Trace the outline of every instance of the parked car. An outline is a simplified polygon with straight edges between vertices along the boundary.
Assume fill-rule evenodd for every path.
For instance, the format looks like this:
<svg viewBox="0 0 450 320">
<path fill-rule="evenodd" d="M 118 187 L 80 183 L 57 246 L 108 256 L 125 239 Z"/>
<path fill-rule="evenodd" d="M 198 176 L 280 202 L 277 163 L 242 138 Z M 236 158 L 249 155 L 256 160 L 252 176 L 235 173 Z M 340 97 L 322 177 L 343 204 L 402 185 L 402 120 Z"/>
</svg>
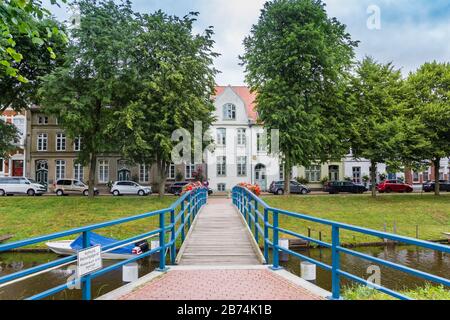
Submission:
<svg viewBox="0 0 450 320">
<path fill-rule="evenodd" d="M 414 191 L 413 186 L 407 184 L 402 181 L 398 180 L 385 180 L 378 185 L 377 190 L 381 193 L 387 193 L 396 192 L 403 193 L 405 192 L 410 193 Z"/>
<path fill-rule="evenodd" d="M 168 188 L 168 192 L 171 194 L 175 195 L 179 195 L 182 193 L 183 187 L 189 184 L 189 182 L 175 182 Z"/>
<path fill-rule="evenodd" d="M 135 195 L 144 196 L 152 194 L 152 188 L 139 185 L 138 183 L 131 181 L 118 181 L 113 184 L 110 191 L 114 196 L 127 195 Z"/>
<path fill-rule="evenodd" d="M 86 196 L 90 195 L 89 194 L 89 187 L 81 181 L 73 179 L 61 179 L 59 180 L 58 180 L 53 184 L 51 188 L 54 193 L 58 196 L 60 196 L 72 194 L 78 194 Z M 94 188 L 94 194 L 97 195 L 99 194 L 99 190 L 96 188 Z"/>
<path fill-rule="evenodd" d="M 434 192 L 435 190 L 435 182 L 433 181 L 429 181 L 425 183 L 424 183 L 422 187 L 423 191 L 426 192 Z M 450 192 L 450 181 L 442 180 L 440 180 L 440 191 L 445 191 Z"/>
<path fill-rule="evenodd" d="M 324 192 L 327 192 L 331 194 L 346 193 L 362 194 L 363 193 L 368 191 L 367 187 L 361 184 L 357 184 L 353 182 L 349 181 L 334 181 L 332 182 L 328 182 L 324 187 Z"/>
<path fill-rule="evenodd" d="M 47 192 L 47 188 L 41 184 L 36 183 L 34 180 L 23 177 L 0 177 L 0 196 L 10 195 L 17 194 L 25 194 L 29 196 L 41 195 Z"/>
<path fill-rule="evenodd" d="M 295 181 L 290 181 L 290 189 L 291 193 L 298 194 L 302 194 L 304 195 L 310 193 L 311 191 L 308 187 Z M 277 195 L 282 195 L 285 193 L 284 186 L 284 181 L 276 181 L 272 182 L 269 188 L 269 192 L 274 194 Z"/>
</svg>

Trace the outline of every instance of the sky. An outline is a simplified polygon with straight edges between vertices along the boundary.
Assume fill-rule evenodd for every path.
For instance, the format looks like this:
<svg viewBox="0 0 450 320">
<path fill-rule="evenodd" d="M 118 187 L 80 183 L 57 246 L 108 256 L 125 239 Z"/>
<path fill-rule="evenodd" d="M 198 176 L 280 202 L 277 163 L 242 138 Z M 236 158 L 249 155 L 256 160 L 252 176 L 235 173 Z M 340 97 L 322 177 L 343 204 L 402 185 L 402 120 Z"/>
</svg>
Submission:
<svg viewBox="0 0 450 320">
<path fill-rule="evenodd" d="M 353 39 L 361 42 L 356 51 L 357 58 L 361 59 L 365 56 L 371 56 L 383 63 L 391 62 L 402 71 L 405 76 L 425 62 L 434 60 L 441 61 L 450 61 L 450 1 L 446 0 L 324 0 L 329 17 L 335 17 L 347 26 L 347 31 L 351 34 Z M 216 68 L 221 71 L 216 80 L 218 85 L 245 85 L 244 69 L 239 64 L 239 57 L 243 52 L 243 40 L 249 33 L 252 25 L 257 23 L 260 12 L 266 0 L 132 0 L 134 10 L 141 13 L 150 13 L 160 9 L 170 14 L 182 16 L 192 11 L 201 13 L 195 26 L 196 32 L 200 32 L 209 26 L 214 26 L 215 34 L 214 38 L 216 42 L 215 51 L 222 55 L 214 61 Z M 57 8 L 48 4 L 50 0 L 43 0 L 60 21 L 68 18 L 66 7 Z"/>
</svg>

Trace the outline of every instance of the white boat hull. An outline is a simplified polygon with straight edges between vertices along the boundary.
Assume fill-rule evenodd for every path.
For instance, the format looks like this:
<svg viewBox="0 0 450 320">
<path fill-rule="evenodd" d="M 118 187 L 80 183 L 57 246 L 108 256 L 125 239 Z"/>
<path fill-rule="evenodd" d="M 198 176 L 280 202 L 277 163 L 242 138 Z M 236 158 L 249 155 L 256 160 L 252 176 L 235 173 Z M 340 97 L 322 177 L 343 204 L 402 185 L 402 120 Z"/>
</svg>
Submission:
<svg viewBox="0 0 450 320">
<path fill-rule="evenodd" d="M 67 256 L 76 255 L 77 251 L 71 248 L 71 244 L 74 240 L 64 240 L 60 241 L 52 242 L 47 242 L 46 244 L 49 249 L 53 252 L 59 255 L 63 256 Z M 130 259 L 136 257 L 136 255 L 119 254 L 111 253 L 103 253 L 102 256 L 103 259 L 112 260 L 123 260 Z"/>
</svg>

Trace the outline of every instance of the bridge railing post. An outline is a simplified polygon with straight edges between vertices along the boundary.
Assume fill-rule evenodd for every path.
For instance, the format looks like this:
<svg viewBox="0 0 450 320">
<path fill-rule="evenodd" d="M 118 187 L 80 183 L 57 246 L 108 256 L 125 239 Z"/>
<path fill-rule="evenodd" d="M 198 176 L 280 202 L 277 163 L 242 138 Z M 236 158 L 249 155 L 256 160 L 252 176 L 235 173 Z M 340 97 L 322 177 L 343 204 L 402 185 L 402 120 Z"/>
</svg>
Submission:
<svg viewBox="0 0 450 320">
<path fill-rule="evenodd" d="M 337 248 L 340 244 L 340 231 L 338 226 L 332 226 L 332 300 L 340 300 L 340 277 L 339 273 L 340 267 L 340 256 L 339 252 Z"/>
<path fill-rule="evenodd" d="M 250 231 L 252 230 L 252 215 L 251 198 L 250 196 L 247 192 L 247 211 L 248 215 L 247 219 L 248 219 L 247 221 Z"/>
<path fill-rule="evenodd" d="M 268 228 L 269 220 L 269 210 L 268 208 L 264 208 L 264 257 L 266 261 L 266 263 L 269 263 L 269 243 L 268 245 L 269 237 L 269 226 Z"/>
<path fill-rule="evenodd" d="M 83 276 L 81 280 L 82 284 L 82 299 L 85 300 L 91 300 L 91 277 L 88 273 L 88 275 Z M 87 249 L 91 246 L 90 241 L 90 231 L 86 231 L 84 232 L 83 233 L 83 242 L 82 240 L 83 249 Z"/>
<path fill-rule="evenodd" d="M 185 202 L 184 200 L 181 204 L 181 238 L 183 244 L 185 240 L 185 224 L 186 226 L 185 219 Z"/>
<path fill-rule="evenodd" d="M 255 239 L 258 244 L 259 240 L 259 232 L 258 227 L 257 227 L 259 223 L 258 208 L 258 203 L 255 198 L 254 204 L 255 210 L 255 216 L 254 214 L 255 220 L 255 227 L 254 225 L 255 233 Z"/>
<path fill-rule="evenodd" d="M 273 212 L 273 265 L 272 269 L 276 270 L 280 269 L 279 260 L 279 215 L 278 211 L 275 209 L 271 212 Z"/>
<path fill-rule="evenodd" d="M 176 254 L 176 242 L 175 235 L 176 231 L 175 224 L 175 211 L 171 209 L 170 213 L 171 233 L 170 239 L 171 243 L 170 254 L 171 264 L 173 265 L 175 264 Z"/>
<path fill-rule="evenodd" d="M 165 236 L 165 211 L 164 211 L 159 214 L 159 222 L 160 232 L 159 236 L 160 248 L 160 258 L 159 267 L 158 271 L 165 271 L 167 270 L 166 265 L 166 256 L 165 251 L 166 253 Z"/>
</svg>

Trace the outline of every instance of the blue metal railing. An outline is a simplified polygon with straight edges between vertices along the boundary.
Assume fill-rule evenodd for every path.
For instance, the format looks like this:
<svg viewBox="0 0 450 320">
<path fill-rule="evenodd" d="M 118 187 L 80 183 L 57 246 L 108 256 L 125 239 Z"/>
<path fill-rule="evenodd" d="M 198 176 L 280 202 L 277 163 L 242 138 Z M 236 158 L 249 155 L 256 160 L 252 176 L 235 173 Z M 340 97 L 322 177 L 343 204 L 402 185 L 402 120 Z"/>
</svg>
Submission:
<svg viewBox="0 0 450 320">
<path fill-rule="evenodd" d="M 285 252 L 295 257 L 312 263 L 323 269 L 331 272 L 332 278 L 332 299 L 341 299 L 341 277 L 369 286 L 396 298 L 404 300 L 411 300 L 407 296 L 385 287 L 369 283 L 364 279 L 345 271 L 341 270 L 340 259 L 341 254 L 346 254 L 372 262 L 416 276 L 420 278 L 450 287 L 450 280 L 385 260 L 340 246 L 340 231 L 345 230 L 390 240 L 450 254 L 450 247 L 448 246 L 397 235 L 345 224 L 279 209 L 273 208 L 247 189 L 242 187 L 234 187 L 232 193 L 233 203 L 243 215 L 254 235 L 256 242 L 262 234 L 264 239 L 264 259 L 269 262 L 269 249 L 272 248 L 272 269 L 280 269 L 279 260 L 279 251 Z M 279 246 L 279 233 L 310 242 L 331 249 L 332 255 L 332 262 L 331 266 L 299 253 Z M 332 235 L 331 244 L 279 227 L 279 221 L 280 216 L 295 218 L 301 220 L 317 223 L 331 227 Z"/>
<path fill-rule="evenodd" d="M 180 235 L 182 244 L 185 239 L 185 229 L 187 225 L 189 230 L 193 221 L 199 211 L 207 202 L 208 193 L 206 189 L 202 188 L 186 193 L 168 208 L 143 214 L 65 231 L 11 243 L 5 244 L 0 246 L 0 253 L 48 241 L 78 234 L 83 234 L 83 246 L 86 250 L 90 245 L 90 233 L 95 230 L 99 230 L 104 228 L 153 217 L 159 216 L 159 228 L 143 234 L 124 240 L 119 241 L 101 248 L 102 253 L 106 253 L 127 245 L 159 235 L 159 247 L 153 249 L 135 257 L 125 260 L 64 284 L 40 293 L 28 298 L 27 300 L 37 300 L 46 298 L 64 290 L 71 288 L 77 285 L 81 284 L 82 288 L 82 296 L 84 300 L 91 300 L 91 280 L 104 274 L 117 269 L 127 264 L 132 263 L 159 252 L 160 261 L 158 270 L 163 271 L 167 270 L 166 263 L 166 249 L 169 248 L 170 252 L 170 263 L 175 265 L 176 253 L 176 243 Z M 71 264 L 76 263 L 77 255 L 73 255 L 1 277 L 0 278 L 0 287 L 6 286 L 13 283 L 24 280 L 30 277 L 37 276 L 48 271 Z M 170 231 L 170 239 L 166 244 L 166 233 Z M 170 224 L 166 223 L 166 215 L 170 215 Z M 178 228 L 175 227 L 180 220 Z"/>
</svg>

